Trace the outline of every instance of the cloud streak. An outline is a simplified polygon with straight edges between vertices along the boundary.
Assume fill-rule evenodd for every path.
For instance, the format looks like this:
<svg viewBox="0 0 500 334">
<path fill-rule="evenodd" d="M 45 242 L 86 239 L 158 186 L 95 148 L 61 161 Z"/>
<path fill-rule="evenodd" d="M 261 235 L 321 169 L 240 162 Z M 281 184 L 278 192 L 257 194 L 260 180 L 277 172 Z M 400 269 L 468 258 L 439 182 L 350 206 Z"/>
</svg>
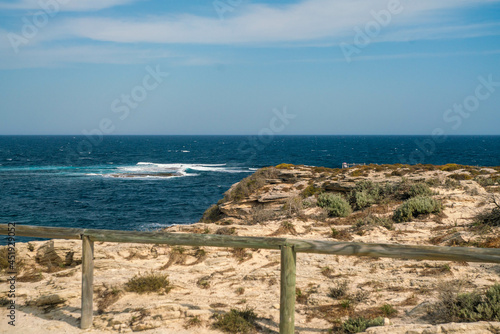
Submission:
<svg viewBox="0 0 500 334">
<path fill-rule="evenodd" d="M 149 17 L 145 19 L 129 18 L 87 17 L 63 21 L 57 30 L 75 37 L 99 41 L 126 43 L 198 44 L 224 45 L 235 44 L 268 44 L 286 42 L 306 42 L 330 39 L 337 40 L 350 35 L 354 27 L 363 25 L 372 18 L 370 12 L 385 9 L 390 1 L 384 0 L 333 1 L 328 0 L 309 0 L 285 6 L 276 6 L 257 4 L 243 5 L 239 11 L 240 15 L 222 21 L 215 17 L 207 17 L 188 15 Z M 404 11 L 392 25 L 391 30 L 398 29 L 399 36 L 409 30 L 416 39 L 432 36 L 432 31 L 420 35 L 415 33 L 414 25 L 441 24 L 445 23 L 441 15 L 439 23 L 436 16 L 444 11 L 450 13 L 454 10 L 499 1 L 483 0 L 476 1 L 466 0 L 456 1 L 446 0 L 438 1 L 423 0 L 416 2 L 401 1 Z M 58 33 L 53 30 L 53 38 Z M 486 29 L 481 33 L 487 33 Z"/>
<path fill-rule="evenodd" d="M 46 4 L 50 3 L 58 6 L 60 11 L 74 12 L 95 11 L 122 5 L 126 5 L 138 1 L 136 0 L 20 0 L 22 1 L 8 2 L 0 2 L 0 10 L 35 10 L 43 8 L 40 4 Z"/>
</svg>

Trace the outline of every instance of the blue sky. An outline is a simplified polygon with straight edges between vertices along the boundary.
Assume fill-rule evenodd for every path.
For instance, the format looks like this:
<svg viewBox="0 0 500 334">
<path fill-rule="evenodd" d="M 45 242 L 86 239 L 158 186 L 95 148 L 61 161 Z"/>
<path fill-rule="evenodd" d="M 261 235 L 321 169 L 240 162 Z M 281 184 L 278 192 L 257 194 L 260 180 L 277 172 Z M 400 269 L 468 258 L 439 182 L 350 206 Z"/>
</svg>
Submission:
<svg viewBox="0 0 500 334">
<path fill-rule="evenodd" d="M 449 135 L 474 134 L 500 134 L 500 0 L 443 0 L 439 1 L 371 0 L 319 0 L 271 1 L 225 0 L 216 1 L 146 0 L 0 0 L 0 134 L 81 134 L 98 131 L 108 134 L 256 134 L 271 128 L 274 134 L 431 134 L 436 131 Z M 279 126 L 269 126 L 279 113 L 291 116 Z"/>
</svg>

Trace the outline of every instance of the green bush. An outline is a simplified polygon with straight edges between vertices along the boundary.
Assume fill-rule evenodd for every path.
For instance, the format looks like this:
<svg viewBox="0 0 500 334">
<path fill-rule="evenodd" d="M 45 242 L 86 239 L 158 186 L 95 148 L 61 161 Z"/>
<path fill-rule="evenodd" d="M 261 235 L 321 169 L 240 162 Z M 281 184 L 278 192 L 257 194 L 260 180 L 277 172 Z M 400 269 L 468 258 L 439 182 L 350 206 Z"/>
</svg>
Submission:
<svg viewBox="0 0 500 334">
<path fill-rule="evenodd" d="M 418 196 L 409 199 L 396 209 L 393 216 L 393 220 L 398 223 L 403 222 L 410 221 L 417 216 L 422 214 L 437 213 L 441 212 L 442 207 L 440 202 L 431 197 L 425 196 Z"/>
<path fill-rule="evenodd" d="M 411 185 L 408 194 L 409 197 L 426 196 L 432 196 L 433 194 L 432 190 L 431 190 L 427 184 L 423 183 L 416 183 Z"/>
<path fill-rule="evenodd" d="M 214 316 L 215 320 L 212 326 L 215 328 L 227 333 L 251 333 L 255 331 L 255 320 L 257 319 L 257 315 L 254 313 L 253 309 L 247 308 L 243 310 L 231 309 L 230 312 L 222 314 L 218 314 Z"/>
<path fill-rule="evenodd" d="M 381 310 L 386 317 L 391 317 L 397 313 L 397 310 L 390 304 L 384 304 L 381 308 Z"/>
<path fill-rule="evenodd" d="M 447 177 L 457 180 L 470 180 L 474 178 L 469 174 L 462 173 L 458 173 L 456 174 L 452 174 Z"/>
<path fill-rule="evenodd" d="M 318 206 L 324 208 L 328 211 L 329 216 L 334 217 L 345 217 L 352 213 L 352 209 L 347 201 L 339 194 L 323 193 L 318 196 Z"/>
<path fill-rule="evenodd" d="M 322 189 L 314 186 L 314 184 L 310 184 L 301 192 L 301 196 L 304 198 L 306 198 L 314 195 L 320 192 L 321 192 Z"/>
<path fill-rule="evenodd" d="M 359 192 L 355 192 L 352 196 L 352 202 L 357 210 L 361 210 L 372 205 L 373 204 L 377 202 L 376 198 L 372 195 L 366 191 L 363 191 Z"/>
<path fill-rule="evenodd" d="M 219 205 L 215 204 L 211 206 L 204 212 L 204 213 L 201 219 L 202 222 L 215 222 L 222 218 L 223 214 L 220 210 L 220 209 Z"/>
<path fill-rule="evenodd" d="M 491 176 L 489 177 L 476 177 L 474 180 L 483 187 L 493 186 L 499 184 L 500 184 L 500 177 L 495 177 Z"/>
<path fill-rule="evenodd" d="M 458 289 L 451 287 L 441 292 L 439 302 L 434 305 L 438 319 L 447 322 L 464 322 L 487 321 L 500 321 L 500 284 L 497 283 L 489 288 L 486 292 L 482 293 L 478 292 L 463 293 L 459 293 Z"/>
<path fill-rule="evenodd" d="M 159 274 L 152 272 L 144 275 L 137 275 L 130 279 L 125 285 L 127 291 L 131 292 L 135 292 L 140 294 L 144 293 L 157 292 L 163 292 L 167 293 L 173 288 L 170 284 L 167 274 Z"/>
<path fill-rule="evenodd" d="M 350 333 L 348 334 L 355 333 L 363 332 L 369 327 L 380 326 L 384 326 L 384 320 L 381 316 L 374 319 L 367 319 L 363 317 L 359 317 L 357 318 L 350 318 L 342 324 L 342 330 L 346 333 Z"/>
</svg>

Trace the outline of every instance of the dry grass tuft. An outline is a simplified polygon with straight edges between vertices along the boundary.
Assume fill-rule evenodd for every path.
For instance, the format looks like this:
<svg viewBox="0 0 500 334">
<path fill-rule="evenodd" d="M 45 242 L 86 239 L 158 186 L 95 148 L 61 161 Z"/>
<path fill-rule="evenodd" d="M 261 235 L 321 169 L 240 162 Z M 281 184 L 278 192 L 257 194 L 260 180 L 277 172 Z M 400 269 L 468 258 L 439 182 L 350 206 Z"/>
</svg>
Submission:
<svg viewBox="0 0 500 334">
<path fill-rule="evenodd" d="M 293 223 L 292 223 L 288 221 L 283 221 L 282 223 L 281 221 L 280 227 L 274 232 L 269 235 L 270 236 L 278 236 L 284 234 L 297 235 L 297 231 L 296 231 L 294 226 Z"/>
</svg>

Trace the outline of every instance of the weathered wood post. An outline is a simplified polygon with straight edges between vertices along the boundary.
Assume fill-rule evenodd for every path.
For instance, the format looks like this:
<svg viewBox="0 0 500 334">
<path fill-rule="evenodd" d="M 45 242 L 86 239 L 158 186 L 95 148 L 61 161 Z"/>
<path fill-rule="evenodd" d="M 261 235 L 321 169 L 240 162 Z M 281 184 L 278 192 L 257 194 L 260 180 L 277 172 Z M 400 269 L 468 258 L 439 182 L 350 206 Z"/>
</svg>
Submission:
<svg viewBox="0 0 500 334">
<path fill-rule="evenodd" d="M 94 242 L 90 240 L 89 236 L 82 235 L 82 279 L 81 314 L 81 323 L 80 325 L 81 329 L 86 329 L 92 326 L 93 318 L 93 280 L 94 258 Z"/>
<path fill-rule="evenodd" d="M 296 253 L 292 246 L 282 245 L 281 248 L 281 274 L 280 307 L 280 334 L 294 334 L 294 320 L 296 292 L 295 290 L 296 284 Z"/>
</svg>

